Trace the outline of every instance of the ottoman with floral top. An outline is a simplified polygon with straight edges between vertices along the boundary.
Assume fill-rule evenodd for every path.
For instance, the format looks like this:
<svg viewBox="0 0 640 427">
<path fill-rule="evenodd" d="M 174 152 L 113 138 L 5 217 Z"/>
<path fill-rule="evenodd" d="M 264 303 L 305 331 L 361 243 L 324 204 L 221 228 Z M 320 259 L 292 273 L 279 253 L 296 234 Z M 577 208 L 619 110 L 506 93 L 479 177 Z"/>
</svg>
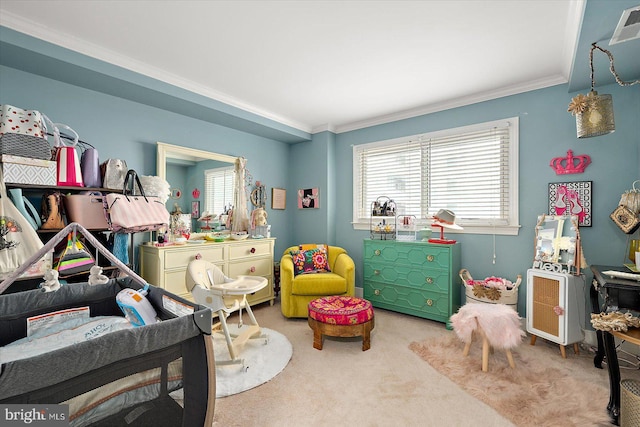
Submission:
<svg viewBox="0 0 640 427">
<path fill-rule="evenodd" d="M 308 323 L 314 333 L 313 347 L 322 351 L 323 343 L 323 335 L 338 337 L 352 337 L 363 336 L 362 351 L 370 349 L 370 333 L 374 326 L 374 315 L 373 308 L 370 302 L 360 298 L 348 296 L 328 296 L 312 300 L 308 306 Z"/>
</svg>

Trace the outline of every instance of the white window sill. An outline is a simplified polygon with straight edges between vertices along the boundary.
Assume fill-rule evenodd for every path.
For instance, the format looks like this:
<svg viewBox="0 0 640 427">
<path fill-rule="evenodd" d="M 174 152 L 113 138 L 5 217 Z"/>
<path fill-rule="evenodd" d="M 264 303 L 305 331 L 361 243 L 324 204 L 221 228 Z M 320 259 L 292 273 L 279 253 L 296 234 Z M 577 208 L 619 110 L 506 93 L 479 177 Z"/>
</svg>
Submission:
<svg viewBox="0 0 640 427">
<path fill-rule="evenodd" d="M 508 226 L 499 226 L 477 225 L 465 225 L 463 230 L 445 229 L 445 234 L 467 234 L 506 235 L 515 236 L 519 234 L 520 225 Z M 370 231 L 370 223 L 352 223 L 354 230 L 363 230 Z M 431 230 L 436 234 L 436 228 Z"/>
</svg>

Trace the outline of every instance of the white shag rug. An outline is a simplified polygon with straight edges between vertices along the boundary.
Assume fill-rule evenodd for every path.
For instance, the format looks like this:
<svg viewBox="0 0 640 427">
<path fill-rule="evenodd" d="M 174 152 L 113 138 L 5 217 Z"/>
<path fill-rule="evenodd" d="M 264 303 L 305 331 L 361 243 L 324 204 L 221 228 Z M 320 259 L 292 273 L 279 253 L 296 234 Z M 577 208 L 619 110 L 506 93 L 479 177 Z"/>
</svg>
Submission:
<svg viewBox="0 0 640 427">
<path fill-rule="evenodd" d="M 293 349 L 291 344 L 285 336 L 276 331 L 262 327 L 262 332 L 268 336 L 266 343 L 264 339 L 249 339 L 239 353 L 239 357 L 244 359 L 244 366 L 239 364 L 216 366 L 216 398 L 228 396 L 248 390 L 267 382 L 279 374 L 287 365 L 292 355 Z M 216 333 L 214 337 L 214 352 L 216 361 L 229 360 L 229 352 L 223 335 Z M 232 334 L 237 331 L 237 325 L 229 325 Z"/>
</svg>

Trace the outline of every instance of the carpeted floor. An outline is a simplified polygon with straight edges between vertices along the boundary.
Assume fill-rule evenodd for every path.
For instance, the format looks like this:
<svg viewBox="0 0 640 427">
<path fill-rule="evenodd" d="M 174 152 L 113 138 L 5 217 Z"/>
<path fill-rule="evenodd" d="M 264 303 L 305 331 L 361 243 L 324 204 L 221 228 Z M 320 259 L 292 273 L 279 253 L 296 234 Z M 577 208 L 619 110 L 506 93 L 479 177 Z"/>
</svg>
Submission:
<svg viewBox="0 0 640 427">
<path fill-rule="evenodd" d="M 456 336 L 442 324 L 376 308 L 376 324 L 371 336 L 371 350 L 362 352 L 360 338 L 325 338 L 323 351 L 312 348 L 313 335 L 305 319 L 287 319 L 283 317 L 277 301 L 273 307 L 263 303 L 253 309 L 261 326 L 272 329 L 286 336 L 293 346 L 293 356 L 284 370 L 268 382 L 244 392 L 216 400 L 214 426 L 344 426 L 348 425 L 369 426 L 484 426 L 499 427 L 516 425 L 490 406 L 474 397 L 453 381 L 439 372 L 409 348 L 412 342 L 421 342 Z M 562 359 L 557 345 L 539 339 L 534 347 L 529 346 L 527 337 L 522 345 L 533 349 L 534 357 L 544 360 L 547 366 L 565 371 L 580 378 L 584 375 L 594 379 L 595 385 L 607 391 L 606 395 L 593 400 L 599 403 L 608 400 L 608 379 L 606 370 L 597 370 L 591 363 L 593 356 L 586 348 L 575 356 L 570 348 L 567 352 L 567 359 Z M 542 426 L 550 426 L 558 420 L 554 418 L 536 424 Z M 600 418 L 584 425 L 601 426 Z M 623 370 L 623 379 L 631 372 Z M 602 414 L 607 410 L 601 407 Z"/>
</svg>

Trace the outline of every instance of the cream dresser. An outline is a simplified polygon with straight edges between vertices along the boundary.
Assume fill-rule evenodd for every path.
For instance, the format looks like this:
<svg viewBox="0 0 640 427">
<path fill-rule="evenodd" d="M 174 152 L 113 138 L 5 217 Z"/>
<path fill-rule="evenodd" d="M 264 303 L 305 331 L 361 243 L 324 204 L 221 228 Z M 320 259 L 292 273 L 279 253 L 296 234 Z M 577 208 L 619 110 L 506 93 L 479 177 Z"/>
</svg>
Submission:
<svg viewBox="0 0 640 427">
<path fill-rule="evenodd" d="M 247 297 L 251 305 L 269 301 L 272 306 L 275 298 L 273 285 L 274 253 L 275 238 L 264 239 L 249 239 L 242 241 L 209 242 L 201 244 L 189 244 L 182 246 L 174 246 L 158 247 L 147 244 L 140 245 L 140 274 L 148 283 L 165 289 L 170 292 L 189 300 L 193 300 L 185 285 L 187 264 L 199 255 L 202 259 L 213 263 L 220 267 L 225 275 L 232 278 L 241 275 L 261 276 L 267 278 L 268 284 L 265 288 Z"/>
</svg>

